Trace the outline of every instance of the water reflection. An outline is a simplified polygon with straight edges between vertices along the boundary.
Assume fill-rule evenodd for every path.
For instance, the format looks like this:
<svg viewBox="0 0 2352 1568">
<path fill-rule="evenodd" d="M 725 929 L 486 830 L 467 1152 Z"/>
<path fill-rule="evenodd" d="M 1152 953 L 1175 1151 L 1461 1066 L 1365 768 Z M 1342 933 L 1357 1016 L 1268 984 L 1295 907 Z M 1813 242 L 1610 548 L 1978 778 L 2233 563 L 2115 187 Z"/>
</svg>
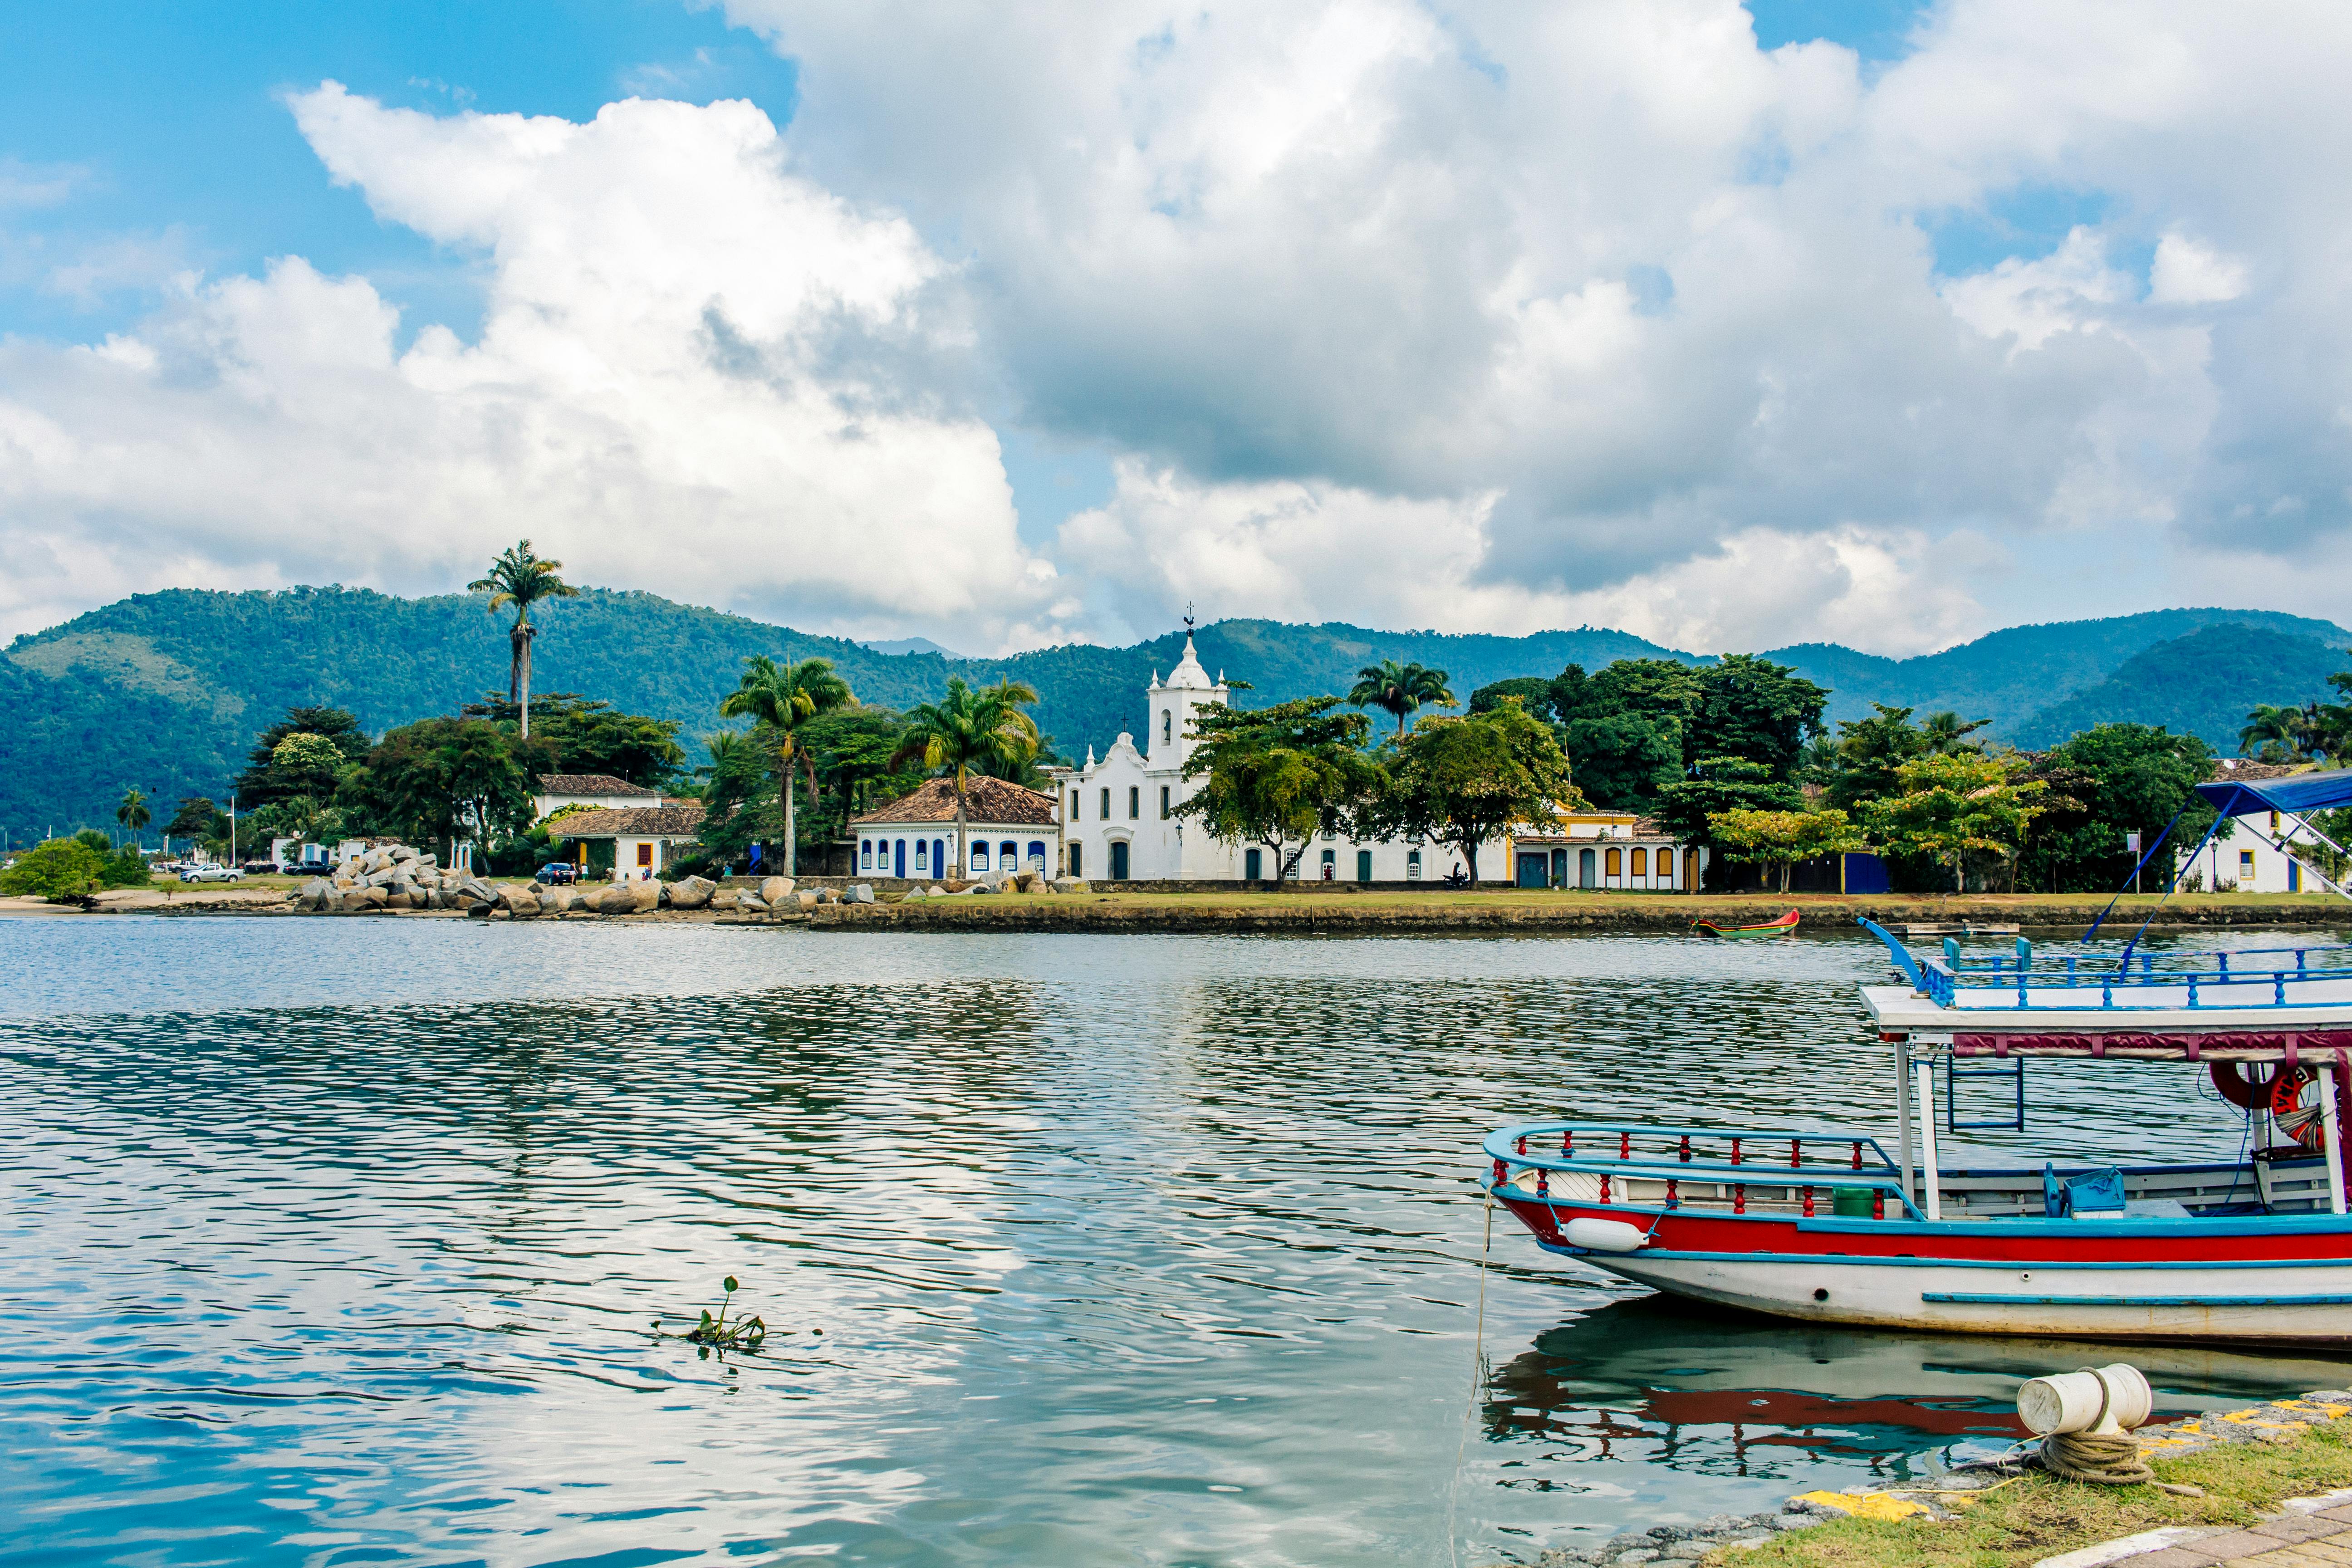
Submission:
<svg viewBox="0 0 2352 1568">
<path fill-rule="evenodd" d="M 1859 939 L 1744 946 L 1652 939 L 1386 942 L 818 935 L 677 928 L 129 920 L 0 922 L 0 1521 L 61 1556 L 152 1562 L 735 1560 L 799 1554 L 940 1568 L 1019 1563 L 1392 1564 L 1771 1506 L 1798 1488 L 1903 1472 L 2002 1438 L 2015 1378 L 2101 1352 L 1837 1332 L 1685 1313 L 1496 1229 L 1480 1339 L 1478 1139 L 1524 1116 L 1879 1124 L 1890 1083 L 1853 995 L 1884 962 Z M 2035 1136 L 2131 1152 L 2234 1147 L 2235 1122 L 2183 1080 L 2048 1074 L 2034 1079 Z M 730 1271 L 779 1334 L 762 1356 L 700 1362 L 646 1326 L 705 1303 Z M 2182 1399 L 2341 1384 L 2347 1373 L 2215 1360 L 2158 1377 Z"/>
</svg>

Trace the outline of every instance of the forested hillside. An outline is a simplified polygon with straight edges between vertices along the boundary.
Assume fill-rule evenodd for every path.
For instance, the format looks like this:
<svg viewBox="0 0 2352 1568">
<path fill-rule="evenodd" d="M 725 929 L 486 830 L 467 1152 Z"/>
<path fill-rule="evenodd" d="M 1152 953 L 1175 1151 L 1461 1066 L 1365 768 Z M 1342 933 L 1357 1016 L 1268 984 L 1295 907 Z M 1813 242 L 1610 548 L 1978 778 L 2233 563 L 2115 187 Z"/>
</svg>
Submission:
<svg viewBox="0 0 2352 1568">
<path fill-rule="evenodd" d="M 184 590 L 136 596 L 15 642 L 0 668 L 0 829 L 16 840 L 74 824 L 110 822 L 113 802 L 131 784 L 164 803 L 188 794 L 222 795 L 255 736 L 289 705 L 349 707 L 370 731 L 455 709 L 506 684 L 506 616 L 487 614 L 479 595 L 404 599 L 367 590 L 330 587 L 242 593 Z M 1993 719 L 1992 735 L 2019 740 L 2104 718 L 2138 718 L 2195 731 L 2226 750 L 2252 703 L 2299 701 L 2352 635 L 2327 624 L 2264 612 L 2178 610 L 2114 619 L 2011 629 L 1933 656 L 1895 661 L 1831 645 L 1803 645 L 1769 653 L 1833 690 L 1832 719 L 1866 712 L 1872 700 Z M 864 700 L 898 708 L 936 695 L 951 673 L 980 682 L 1014 674 L 1039 689 L 1038 722 L 1064 753 L 1079 755 L 1143 724 L 1141 686 L 1180 656 L 1181 631 L 1123 649 L 1074 645 L 995 660 L 953 660 L 934 653 L 891 654 L 636 593 L 594 590 L 539 606 L 534 689 L 576 691 L 683 725 L 695 737 L 719 728 L 715 707 L 750 655 L 829 658 Z M 1228 620 L 1199 631 L 1202 662 L 1253 685 L 1243 705 L 1346 690 L 1359 667 L 1385 658 L 1442 667 L 1460 697 L 1490 681 L 1635 657 L 1696 659 L 1623 633 L 1592 628 L 1509 637 Z M 2194 657 L 2150 658 L 2183 642 L 2198 643 Z"/>
</svg>

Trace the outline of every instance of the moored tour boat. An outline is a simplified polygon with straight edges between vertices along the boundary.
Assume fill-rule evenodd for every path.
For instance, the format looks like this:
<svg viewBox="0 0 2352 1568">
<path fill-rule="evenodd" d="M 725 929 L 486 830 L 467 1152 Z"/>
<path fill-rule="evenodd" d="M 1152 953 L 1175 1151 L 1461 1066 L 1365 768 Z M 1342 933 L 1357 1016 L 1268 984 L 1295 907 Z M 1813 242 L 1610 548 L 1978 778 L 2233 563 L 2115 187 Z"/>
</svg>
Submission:
<svg viewBox="0 0 2352 1568">
<path fill-rule="evenodd" d="M 1895 1153 L 1864 1130 L 1727 1129 L 1544 1121 L 1500 1129 L 1486 1140 L 1488 1193 L 1526 1225 L 1542 1247 L 1676 1295 L 1797 1319 L 1946 1331 L 2084 1338 L 2352 1344 L 2352 1217 L 2347 1217 L 2343 1075 L 2352 1068 L 2352 953 L 2339 947 L 2194 954 L 2105 953 L 2039 958 L 2021 939 L 2012 953 L 1967 958 L 1955 942 L 1924 960 L 1868 921 L 1907 983 L 1863 988 L 1863 1001 L 1892 1058 Z M 1934 1073 L 1938 1068 L 2017 1074 L 2017 1128 L 2023 1128 L 2023 1063 L 2037 1058 L 2086 1058 L 2122 1072 L 2178 1068 L 2204 1075 L 2249 1118 L 2252 1154 L 2245 1161 L 2101 1168 L 2053 1161 L 2020 1169 L 1943 1169 L 1937 1163 Z"/>
</svg>

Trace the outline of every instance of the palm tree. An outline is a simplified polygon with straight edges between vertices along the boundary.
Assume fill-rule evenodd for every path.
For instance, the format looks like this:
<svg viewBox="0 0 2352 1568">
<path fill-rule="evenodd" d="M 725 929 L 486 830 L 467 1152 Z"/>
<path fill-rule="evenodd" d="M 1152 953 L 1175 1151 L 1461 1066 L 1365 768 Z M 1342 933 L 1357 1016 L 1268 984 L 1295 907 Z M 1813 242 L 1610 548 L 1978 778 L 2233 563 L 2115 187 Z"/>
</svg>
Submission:
<svg viewBox="0 0 2352 1568">
<path fill-rule="evenodd" d="M 2249 712 L 2247 725 L 2241 730 L 2241 754 L 2253 754 L 2257 750 L 2267 751 L 2274 745 L 2299 752 L 2307 723 L 2305 716 L 2298 708 L 2260 704 Z"/>
<path fill-rule="evenodd" d="M 855 703 L 855 695 L 825 658 L 814 658 L 778 664 L 763 655 L 749 658 L 738 689 L 723 700 L 719 710 L 724 717 L 748 717 L 765 729 L 767 741 L 774 747 L 775 771 L 784 812 L 785 875 L 796 875 L 796 822 L 794 809 L 793 763 L 796 756 L 807 763 L 806 750 L 798 744 L 798 731 L 810 718 Z M 813 763 L 807 768 L 813 800 L 817 787 Z"/>
<path fill-rule="evenodd" d="M 509 604 L 516 607 L 516 620 L 509 633 L 511 651 L 509 699 L 519 705 L 522 738 L 529 737 L 529 702 L 531 645 L 538 629 L 530 620 L 530 606 L 538 600 L 578 595 L 579 590 L 560 579 L 561 562 L 536 557 L 527 538 L 495 559 L 488 575 L 467 584 L 470 592 L 489 592 L 488 608 L 493 614 Z"/>
<path fill-rule="evenodd" d="M 1456 699 L 1447 687 L 1447 672 L 1413 664 L 1399 665 L 1395 660 L 1383 660 L 1380 665 L 1362 668 L 1346 700 L 1357 708 L 1378 707 L 1394 715 L 1398 721 L 1398 734 L 1402 737 L 1412 714 L 1423 705 L 1455 706 Z"/>
<path fill-rule="evenodd" d="M 152 818 L 142 790 L 133 787 L 126 791 L 118 807 L 116 814 L 118 820 L 132 834 L 135 843 L 139 833 Z"/>
<path fill-rule="evenodd" d="M 1927 753 L 1942 755 L 1976 748 L 1963 744 L 1964 737 L 1989 725 L 1991 720 L 1963 721 L 1955 711 L 1944 710 L 1928 715 L 1921 723 L 1921 733 L 1926 739 Z"/>
<path fill-rule="evenodd" d="M 890 763 L 894 769 L 913 761 L 948 779 L 956 801 L 957 867 L 968 867 L 968 785 L 971 773 L 1015 769 L 1034 757 L 1042 742 L 1035 722 L 1021 708 L 1038 700 L 1034 689 L 1009 678 L 992 687 L 973 689 L 960 677 L 950 677 L 940 701 L 918 705 L 907 713 L 907 736 Z"/>
</svg>

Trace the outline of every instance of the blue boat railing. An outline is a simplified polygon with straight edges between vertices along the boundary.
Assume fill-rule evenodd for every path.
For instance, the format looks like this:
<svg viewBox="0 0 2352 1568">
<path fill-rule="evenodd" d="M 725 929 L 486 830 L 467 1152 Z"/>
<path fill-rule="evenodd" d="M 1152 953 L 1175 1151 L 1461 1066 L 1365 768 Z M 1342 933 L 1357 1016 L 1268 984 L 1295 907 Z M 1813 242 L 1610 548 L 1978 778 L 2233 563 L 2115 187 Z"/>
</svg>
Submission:
<svg viewBox="0 0 2352 1568">
<path fill-rule="evenodd" d="M 1862 921 L 1888 946 L 1913 986 L 1938 1006 L 1958 1006 L 1964 993 L 1973 1001 L 2000 992 L 2008 1005 L 2023 1010 L 2038 1006 L 2079 1010 L 2085 1008 L 2177 1007 L 2180 1001 L 2150 999 L 2147 993 L 2161 990 L 2185 994 L 2186 1007 L 2221 1006 L 2234 1009 L 2310 1005 L 2290 990 L 2310 983 L 2352 981 L 2352 948 L 2336 946 L 2162 953 L 2133 952 L 2037 954 L 2029 942 L 2020 938 L 2013 951 L 1970 954 L 1947 938 L 1940 957 L 1913 954 L 1881 927 Z"/>
<path fill-rule="evenodd" d="M 1913 1218 L 1925 1218 L 1903 1188 L 1902 1175 L 1874 1138 L 1823 1131 L 1704 1128 L 1624 1123 L 1545 1121 L 1504 1127 L 1485 1139 L 1495 1189 L 1519 1183 L 1531 1171 L 1538 1176 L 1533 1196 L 1550 1197 L 1551 1174 L 1597 1179 L 1597 1202 L 1643 1212 L 1696 1206 L 1744 1214 L 1752 1201 L 1759 1209 L 1815 1215 L 1825 1193 L 1830 1209 L 1840 1188 L 1874 1194 L 1874 1218 L 1898 1210 Z M 1637 1198 L 1636 1184 L 1654 1189 Z"/>
</svg>

